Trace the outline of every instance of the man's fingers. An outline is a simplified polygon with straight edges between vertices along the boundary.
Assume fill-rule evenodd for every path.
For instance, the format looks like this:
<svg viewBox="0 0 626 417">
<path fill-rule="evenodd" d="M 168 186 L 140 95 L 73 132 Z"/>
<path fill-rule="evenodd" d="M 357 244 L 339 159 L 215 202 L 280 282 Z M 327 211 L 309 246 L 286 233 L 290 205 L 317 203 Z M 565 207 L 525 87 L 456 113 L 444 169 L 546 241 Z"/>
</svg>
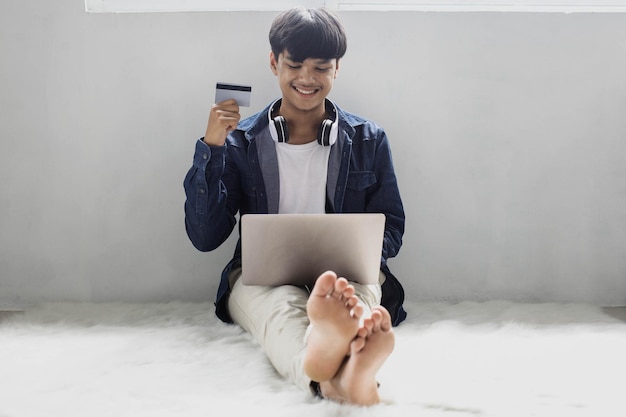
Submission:
<svg viewBox="0 0 626 417">
<path fill-rule="evenodd" d="M 235 112 L 239 112 L 239 105 L 238 105 L 236 100 L 232 99 L 228 99 L 218 103 L 214 104 L 213 107 L 219 109 L 227 111 Z"/>
<path fill-rule="evenodd" d="M 240 118 L 239 107 L 237 103 L 234 99 L 229 99 L 212 105 L 204 141 L 210 145 L 220 146 L 224 144 L 228 132 L 235 130 L 239 122 Z"/>
<path fill-rule="evenodd" d="M 218 111 L 218 119 L 223 127 L 224 126 L 227 131 L 231 131 L 236 128 L 240 119 L 239 113 L 228 112 L 224 111 Z"/>
</svg>

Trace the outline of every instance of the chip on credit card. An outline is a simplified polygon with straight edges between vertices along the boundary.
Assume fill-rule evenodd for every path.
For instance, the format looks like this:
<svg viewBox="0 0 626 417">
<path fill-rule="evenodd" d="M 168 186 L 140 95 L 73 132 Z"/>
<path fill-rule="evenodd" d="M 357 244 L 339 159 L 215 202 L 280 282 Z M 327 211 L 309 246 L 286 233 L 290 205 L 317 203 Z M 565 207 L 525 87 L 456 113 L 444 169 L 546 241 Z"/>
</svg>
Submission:
<svg viewBox="0 0 626 417">
<path fill-rule="evenodd" d="M 244 107 L 250 107 L 251 92 L 252 86 L 238 84 L 217 82 L 216 87 L 215 104 L 225 100 L 230 99 L 235 99 L 238 105 Z"/>
</svg>

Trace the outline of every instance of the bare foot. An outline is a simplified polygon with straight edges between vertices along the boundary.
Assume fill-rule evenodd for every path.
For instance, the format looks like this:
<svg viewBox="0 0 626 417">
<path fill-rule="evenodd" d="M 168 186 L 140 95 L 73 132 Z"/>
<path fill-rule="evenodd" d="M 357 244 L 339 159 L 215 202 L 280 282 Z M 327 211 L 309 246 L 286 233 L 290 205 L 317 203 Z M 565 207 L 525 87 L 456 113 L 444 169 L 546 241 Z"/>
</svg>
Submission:
<svg viewBox="0 0 626 417">
<path fill-rule="evenodd" d="M 354 287 L 344 278 L 338 278 L 334 272 L 328 271 L 318 277 L 307 303 L 307 313 L 312 327 L 308 337 L 304 365 L 305 373 L 314 381 L 327 381 L 335 375 L 341 366 L 350 350 L 350 345 L 359 330 L 359 322 L 363 312 L 363 307 L 357 304 L 359 300 L 354 294 Z"/>
<path fill-rule="evenodd" d="M 395 337 L 392 329 L 391 318 L 387 310 L 380 306 L 373 309 L 371 318 L 365 319 L 363 326 L 358 332 L 356 337 L 351 343 L 351 349 L 349 357 L 333 379 L 319 384 L 324 397 L 332 400 L 359 405 L 372 405 L 380 402 L 376 377 L 377 373 L 393 350 L 395 342 Z"/>
</svg>

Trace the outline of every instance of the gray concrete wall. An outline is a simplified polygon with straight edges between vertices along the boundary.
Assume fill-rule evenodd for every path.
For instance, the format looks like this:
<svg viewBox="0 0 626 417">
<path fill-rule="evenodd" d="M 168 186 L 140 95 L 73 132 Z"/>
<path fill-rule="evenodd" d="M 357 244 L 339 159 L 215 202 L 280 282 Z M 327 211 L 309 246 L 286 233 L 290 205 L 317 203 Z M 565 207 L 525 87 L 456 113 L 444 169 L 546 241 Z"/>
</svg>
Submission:
<svg viewBox="0 0 626 417">
<path fill-rule="evenodd" d="M 349 32 L 349 47 L 331 97 L 344 108 L 377 121 L 388 130 L 407 213 L 405 244 L 399 256 L 390 262 L 412 299 L 480 300 L 498 298 L 525 301 L 580 301 L 606 305 L 626 305 L 626 45 L 626 14 L 451 13 L 345 12 L 341 16 Z M 280 93 L 269 68 L 267 32 L 275 12 L 216 13 L 88 14 L 80 1 L 9 0 L 0 9 L 0 302 L 12 304 L 45 300 L 125 301 L 212 300 L 221 269 L 233 250 L 234 238 L 213 254 L 197 253 L 184 233 L 182 180 L 191 163 L 195 139 L 203 135 L 216 81 L 246 82 L 254 85 L 252 106 L 243 116 L 256 112 Z"/>
</svg>

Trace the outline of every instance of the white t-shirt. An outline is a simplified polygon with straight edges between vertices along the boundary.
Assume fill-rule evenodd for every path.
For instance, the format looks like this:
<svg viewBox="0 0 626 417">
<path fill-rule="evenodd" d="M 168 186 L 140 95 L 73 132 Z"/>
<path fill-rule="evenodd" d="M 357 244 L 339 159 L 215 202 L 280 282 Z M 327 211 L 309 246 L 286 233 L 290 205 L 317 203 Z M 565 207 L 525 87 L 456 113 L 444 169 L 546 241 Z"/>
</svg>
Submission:
<svg viewBox="0 0 626 417">
<path fill-rule="evenodd" d="M 325 213 L 327 172 L 328 164 L 331 146 L 320 146 L 316 140 L 307 144 L 297 145 L 291 145 L 287 143 L 275 143 L 278 161 L 280 189 L 279 208 L 279 213 L 283 214 L 296 213 Z"/>
</svg>

